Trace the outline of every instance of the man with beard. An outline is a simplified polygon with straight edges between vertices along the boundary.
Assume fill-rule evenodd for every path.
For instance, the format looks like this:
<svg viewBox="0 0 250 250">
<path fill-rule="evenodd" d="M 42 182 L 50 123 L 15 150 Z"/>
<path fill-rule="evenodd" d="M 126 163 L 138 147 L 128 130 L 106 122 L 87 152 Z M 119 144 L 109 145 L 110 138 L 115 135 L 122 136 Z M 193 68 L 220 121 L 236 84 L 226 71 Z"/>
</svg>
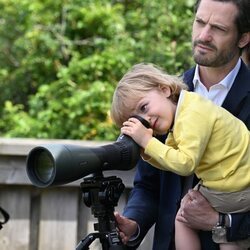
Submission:
<svg viewBox="0 0 250 250">
<path fill-rule="evenodd" d="M 203 196 L 197 191 L 190 189 L 191 185 L 195 183 L 194 178 L 184 178 L 172 173 L 155 169 L 141 160 L 138 164 L 133 188 L 123 215 L 115 213 L 122 241 L 133 249 L 137 248 L 149 229 L 155 224 L 153 250 L 174 249 L 174 223 L 176 214 L 180 206 L 181 213 L 176 219 L 200 231 L 200 236 L 202 243 L 202 249 L 212 250 L 220 247 L 213 242 L 222 234 L 230 241 L 235 241 L 247 238 L 250 233 L 250 213 L 234 214 L 220 214 L 214 210 Z M 193 55 L 196 66 L 184 73 L 183 78 L 190 90 L 198 93 L 208 98 L 218 105 L 223 107 L 240 119 L 250 128 L 250 72 L 240 57 L 242 48 L 249 42 L 250 20 L 250 0 L 197 0 L 195 8 L 195 16 L 192 35 Z"/>
</svg>

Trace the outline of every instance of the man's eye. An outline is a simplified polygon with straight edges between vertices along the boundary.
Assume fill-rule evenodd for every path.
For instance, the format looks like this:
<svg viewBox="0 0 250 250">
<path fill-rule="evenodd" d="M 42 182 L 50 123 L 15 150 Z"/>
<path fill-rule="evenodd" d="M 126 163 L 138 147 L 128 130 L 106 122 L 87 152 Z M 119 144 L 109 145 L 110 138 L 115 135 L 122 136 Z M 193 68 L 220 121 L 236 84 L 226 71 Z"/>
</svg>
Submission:
<svg viewBox="0 0 250 250">
<path fill-rule="evenodd" d="M 199 19 L 196 19 L 195 22 L 198 27 L 204 27 L 206 24 L 203 20 Z"/>
<path fill-rule="evenodd" d="M 226 30 L 218 26 L 214 26 L 213 29 L 217 31 L 225 33 L 226 31 Z"/>
</svg>

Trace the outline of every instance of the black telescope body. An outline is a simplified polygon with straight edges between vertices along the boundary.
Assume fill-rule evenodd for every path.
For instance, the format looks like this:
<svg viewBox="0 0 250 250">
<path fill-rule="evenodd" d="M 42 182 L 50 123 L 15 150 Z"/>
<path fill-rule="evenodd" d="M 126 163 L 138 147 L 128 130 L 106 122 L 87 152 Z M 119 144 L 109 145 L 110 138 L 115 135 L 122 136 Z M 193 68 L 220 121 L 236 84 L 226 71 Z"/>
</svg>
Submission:
<svg viewBox="0 0 250 250">
<path fill-rule="evenodd" d="M 34 185 L 40 187 L 46 187 L 52 185 L 58 185 L 65 184 L 86 176 L 90 174 L 106 170 L 128 170 L 133 168 L 139 159 L 139 147 L 132 139 L 125 135 L 121 135 L 119 140 L 113 144 L 106 145 L 94 148 L 73 145 L 61 144 L 51 144 L 43 145 L 33 148 L 30 152 L 27 159 L 27 173 L 29 178 Z"/>
<path fill-rule="evenodd" d="M 60 185 L 72 182 L 88 175 L 108 170 L 122 170 L 124 171 L 132 169 L 136 164 L 139 159 L 140 153 L 140 148 L 130 137 L 122 134 L 118 138 L 116 142 L 95 148 L 63 144 L 47 144 L 35 147 L 28 154 L 26 165 L 26 169 L 29 179 L 35 186 L 42 187 L 47 187 L 53 185 Z M 137 118 L 147 127 L 149 127 L 147 121 Z"/>
</svg>

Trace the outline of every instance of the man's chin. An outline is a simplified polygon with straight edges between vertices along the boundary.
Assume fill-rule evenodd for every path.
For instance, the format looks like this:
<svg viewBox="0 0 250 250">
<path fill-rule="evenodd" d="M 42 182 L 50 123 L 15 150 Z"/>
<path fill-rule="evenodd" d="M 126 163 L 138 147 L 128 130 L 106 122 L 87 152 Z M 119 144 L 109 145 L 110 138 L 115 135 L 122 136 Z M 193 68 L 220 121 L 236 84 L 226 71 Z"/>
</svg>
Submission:
<svg viewBox="0 0 250 250">
<path fill-rule="evenodd" d="M 198 55 L 194 55 L 194 59 L 195 63 L 201 66 L 208 66 L 206 67 L 212 66 L 213 62 L 206 56 Z"/>
</svg>

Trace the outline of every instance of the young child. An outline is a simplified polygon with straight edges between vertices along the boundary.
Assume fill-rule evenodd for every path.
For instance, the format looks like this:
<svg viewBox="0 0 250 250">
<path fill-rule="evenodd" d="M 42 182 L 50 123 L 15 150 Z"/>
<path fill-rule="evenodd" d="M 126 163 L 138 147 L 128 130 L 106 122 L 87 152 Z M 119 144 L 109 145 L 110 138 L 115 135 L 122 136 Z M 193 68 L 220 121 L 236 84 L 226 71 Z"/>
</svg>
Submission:
<svg viewBox="0 0 250 250">
<path fill-rule="evenodd" d="M 120 80 L 114 93 L 111 111 L 112 120 L 121 128 L 121 132 L 131 137 L 140 145 L 142 158 L 157 168 L 186 176 L 195 173 L 200 180 L 199 190 L 208 200 L 217 211 L 225 213 L 240 212 L 250 210 L 250 134 L 245 124 L 221 107 L 217 106 L 210 101 L 193 92 L 188 92 L 186 86 L 180 78 L 166 74 L 161 70 L 150 64 L 137 64 Z M 176 220 L 176 249 L 193 250 L 200 249 L 200 243 L 196 231 Z M 238 244 L 224 241 L 220 245 L 220 249 L 242 249 Z M 137 118 L 130 118 L 134 115 L 139 115 L 150 123 L 150 128 L 145 128 Z M 154 135 L 163 135 L 168 133 L 165 144 L 158 140 Z"/>
</svg>

